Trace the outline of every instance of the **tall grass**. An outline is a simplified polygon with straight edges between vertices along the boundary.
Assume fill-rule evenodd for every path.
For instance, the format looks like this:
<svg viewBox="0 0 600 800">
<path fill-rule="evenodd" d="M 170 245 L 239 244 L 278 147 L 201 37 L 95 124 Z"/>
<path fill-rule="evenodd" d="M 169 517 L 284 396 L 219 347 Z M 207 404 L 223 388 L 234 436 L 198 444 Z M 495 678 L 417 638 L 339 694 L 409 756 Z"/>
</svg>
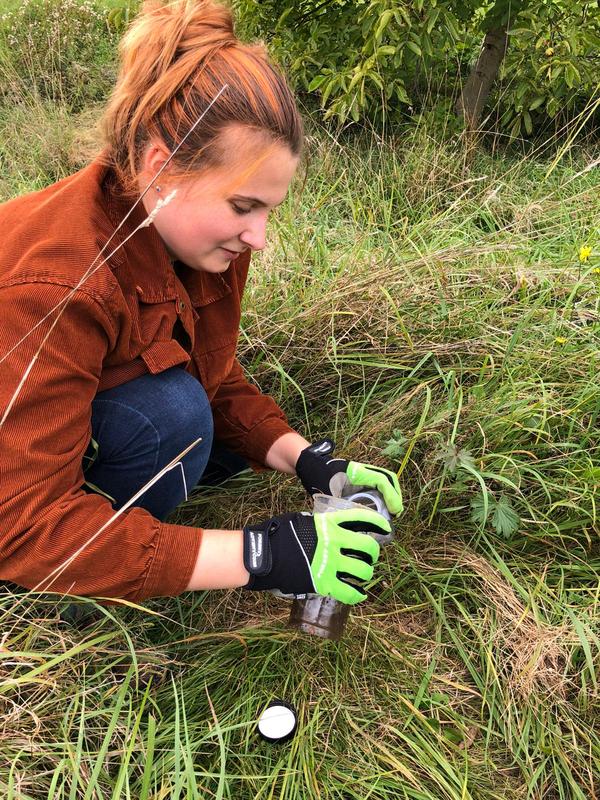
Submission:
<svg viewBox="0 0 600 800">
<path fill-rule="evenodd" d="M 298 637 L 285 627 L 289 605 L 275 597 L 238 591 L 194 593 L 149 603 L 145 609 L 113 605 L 81 630 L 64 625 L 59 615 L 62 599 L 52 595 L 27 596 L 13 585 L 2 588 L 0 791 L 6 798 L 266 798 L 546 799 L 585 800 L 599 795 L 598 694 L 599 655 L 598 430 L 600 195 L 594 143 L 572 145 L 555 164 L 556 148 L 523 157 L 500 149 L 474 148 L 422 122 L 383 140 L 371 132 L 335 135 L 311 123 L 306 172 L 272 222 L 269 246 L 254 262 L 245 302 L 239 353 L 252 377 L 279 400 L 293 423 L 310 438 L 333 434 L 342 453 L 398 469 L 407 507 L 369 589 L 369 601 L 353 610 L 346 637 L 340 644 Z M 44 184 L 77 167 L 78 154 L 51 130 L 76 131 L 81 119 L 69 107 L 24 93 L 20 103 L 1 107 L 3 198 Z M 307 505 L 297 481 L 279 474 L 245 475 L 217 489 L 197 491 L 173 516 L 174 521 L 225 528 Z M 279 748 L 258 740 L 254 724 L 265 702 L 279 696 L 297 706 L 300 727 L 293 741 Z M 35 130 L 22 111 L 27 102 L 39 110 Z M 587 262 L 578 257 L 583 243 L 593 248 Z"/>
</svg>

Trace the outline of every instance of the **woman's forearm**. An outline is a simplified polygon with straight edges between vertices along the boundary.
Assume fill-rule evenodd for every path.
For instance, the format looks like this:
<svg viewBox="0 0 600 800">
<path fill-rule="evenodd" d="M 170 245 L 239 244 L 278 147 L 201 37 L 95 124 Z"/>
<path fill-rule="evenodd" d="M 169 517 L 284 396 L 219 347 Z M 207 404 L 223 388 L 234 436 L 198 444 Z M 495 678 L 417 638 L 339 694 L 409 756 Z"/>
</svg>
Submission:
<svg viewBox="0 0 600 800">
<path fill-rule="evenodd" d="M 204 529 L 201 534 L 201 543 L 192 576 L 186 589 L 191 590 L 222 589 L 240 587 L 246 585 L 249 580 L 249 574 L 243 564 L 243 530 L 232 530 Z"/>
<path fill-rule="evenodd" d="M 299 434 L 295 432 L 290 432 L 282 436 L 275 441 L 267 453 L 265 460 L 266 465 L 272 468 L 285 473 L 295 475 L 295 466 L 301 451 L 311 444 Z"/>
<path fill-rule="evenodd" d="M 204 529 L 196 562 L 187 590 L 223 589 L 244 586 L 249 582 L 249 574 L 243 564 L 243 534 L 241 530 Z M 278 438 L 268 451 L 265 462 L 269 467 L 288 474 L 295 474 L 295 465 L 302 450 L 311 444 L 299 434 L 291 432 Z"/>
</svg>

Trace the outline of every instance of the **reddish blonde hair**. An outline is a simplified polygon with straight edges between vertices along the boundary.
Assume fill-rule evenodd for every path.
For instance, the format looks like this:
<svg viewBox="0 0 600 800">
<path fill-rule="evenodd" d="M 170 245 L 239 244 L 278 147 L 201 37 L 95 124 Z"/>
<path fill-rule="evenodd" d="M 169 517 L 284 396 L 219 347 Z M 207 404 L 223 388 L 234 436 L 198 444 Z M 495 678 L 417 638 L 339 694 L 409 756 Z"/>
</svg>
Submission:
<svg viewBox="0 0 600 800">
<path fill-rule="evenodd" d="M 103 119 L 103 132 L 107 147 L 106 155 L 127 190 L 135 191 L 141 153 L 150 139 L 159 138 L 172 152 L 226 82 L 227 87 L 178 151 L 170 165 L 171 175 L 188 175 L 222 163 L 224 156 L 219 147 L 219 136 L 226 127 L 236 123 L 253 130 L 265 133 L 275 142 L 287 145 L 294 156 L 300 154 L 303 134 L 302 123 L 294 98 L 284 77 L 268 58 L 264 46 L 244 44 L 236 38 L 230 9 L 210 0 L 147 0 L 120 43 L 121 69 Z"/>
</svg>

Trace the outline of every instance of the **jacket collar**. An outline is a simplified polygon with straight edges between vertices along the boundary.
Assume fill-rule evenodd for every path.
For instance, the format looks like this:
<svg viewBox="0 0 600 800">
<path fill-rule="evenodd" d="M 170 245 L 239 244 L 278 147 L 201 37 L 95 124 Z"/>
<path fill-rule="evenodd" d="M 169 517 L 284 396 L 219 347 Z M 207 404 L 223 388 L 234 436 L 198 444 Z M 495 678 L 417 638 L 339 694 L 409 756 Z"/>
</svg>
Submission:
<svg viewBox="0 0 600 800">
<path fill-rule="evenodd" d="M 203 307 L 231 293 L 232 289 L 223 276 L 228 274 L 232 268 L 231 265 L 225 273 L 212 273 L 192 269 L 182 262 L 176 262 L 177 273 L 187 292 L 194 307 Z"/>
</svg>

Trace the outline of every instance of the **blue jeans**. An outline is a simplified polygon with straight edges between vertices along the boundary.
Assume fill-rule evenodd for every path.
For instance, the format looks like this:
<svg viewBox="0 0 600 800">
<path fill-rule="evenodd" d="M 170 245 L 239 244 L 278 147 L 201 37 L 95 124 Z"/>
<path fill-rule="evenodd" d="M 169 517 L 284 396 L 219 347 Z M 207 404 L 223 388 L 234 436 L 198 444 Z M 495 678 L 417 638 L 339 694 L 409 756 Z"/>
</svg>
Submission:
<svg viewBox="0 0 600 800">
<path fill-rule="evenodd" d="M 214 485 L 249 467 L 245 460 L 213 440 L 213 418 L 209 402 L 201 383 L 179 366 L 157 374 L 147 374 L 114 388 L 98 393 L 92 403 L 92 439 L 98 444 L 97 451 L 91 442 L 83 460 L 85 480 L 113 498 L 113 508 L 118 509 L 177 455 L 199 437 L 203 439 L 183 459 L 137 499 L 133 505 L 145 508 L 161 521 L 180 504 L 197 484 Z M 86 491 L 94 491 L 87 485 Z"/>
</svg>

